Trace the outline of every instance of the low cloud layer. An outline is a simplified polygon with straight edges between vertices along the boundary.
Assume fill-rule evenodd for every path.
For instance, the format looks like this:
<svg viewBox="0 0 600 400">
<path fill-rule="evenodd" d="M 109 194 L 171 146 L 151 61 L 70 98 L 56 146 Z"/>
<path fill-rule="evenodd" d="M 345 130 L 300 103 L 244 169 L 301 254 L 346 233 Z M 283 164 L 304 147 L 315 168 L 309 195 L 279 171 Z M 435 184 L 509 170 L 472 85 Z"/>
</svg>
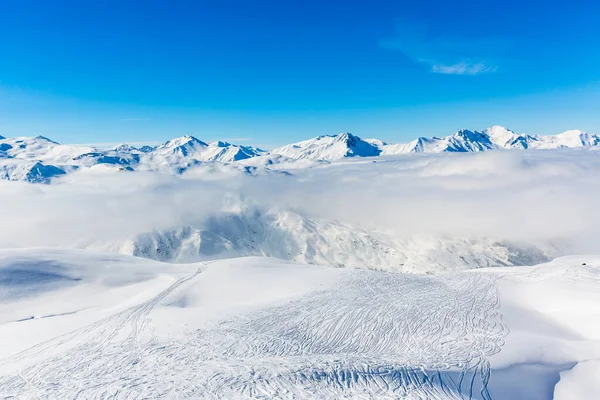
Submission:
<svg viewBox="0 0 600 400">
<path fill-rule="evenodd" d="M 304 170 L 292 170 L 293 175 L 259 171 L 253 177 L 236 169 L 227 170 L 204 167 L 183 176 L 177 176 L 138 172 L 99 172 L 91 170 L 74 173 L 49 185 L 40 185 L 0 181 L 0 247 L 60 246 L 81 247 L 96 241 L 121 241 L 143 232 L 193 224 L 222 211 L 234 212 L 243 207 L 273 208 L 296 211 L 308 217 L 332 219 L 362 227 L 390 231 L 399 236 L 423 235 L 465 237 L 491 237 L 495 239 L 549 243 L 562 245 L 566 252 L 600 252 L 600 215 L 597 211 L 597 200 L 600 196 L 600 159 L 596 151 L 497 152 L 469 154 L 411 155 L 389 158 L 351 160 Z"/>
</svg>

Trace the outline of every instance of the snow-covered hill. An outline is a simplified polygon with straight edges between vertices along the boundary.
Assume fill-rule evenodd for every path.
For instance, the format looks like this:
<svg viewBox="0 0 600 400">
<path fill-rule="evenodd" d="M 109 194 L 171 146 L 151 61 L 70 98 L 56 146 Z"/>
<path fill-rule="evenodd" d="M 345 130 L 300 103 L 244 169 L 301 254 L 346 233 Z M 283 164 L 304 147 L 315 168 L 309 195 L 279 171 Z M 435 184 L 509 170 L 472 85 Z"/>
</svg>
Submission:
<svg viewBox="0 0 600 400">
<path fill-rule="evenodd" d="M 483 238 L 447 237 L 420 235 L 400 236 L 332 221 L 305 217 L 290 211 L 278 212 L 247 209 L 241 212 L 212 215 L 200 223 L 175 228 L 144 233 L 122 243 L 95 243 L 83 246 L 96 250 L 111 251 L 169 262 L 192 262 L 246 256 L 264 256 L 311 264 L 418 273 L 436 273 L 463 269 L 519 265 L 532 265 L 550 260 L 558 253 L 550 247 L 540 248 L 524 243 L 519 244 Z"/>
<path fill-rule="evenodd" d="M 29 249 L 0 250 L 0 387 L 4 398 L 42 399 L 87 398 L 327 399 L 548 400 L 594 399 L 600 389 L 597 376 L 600 365 L 600 317 L 595 307 L 600 301 L 600 256 L 562 258 L 550 264 L 529 267 L 482 270 L 432 276 L 310 266 L 261 257 L 245 258 L 193 264 L 168 264 L 132 257 L 73 250 Z"/>
<path fill-rule="evenodd" d="M 16 159 L 7 157 L 4 158 L 0 152 L 0 179 L 15 181 L 24 181 L 34 183 L 50 183 L 51 179 L 58 176 L 64 175 L 66 172 L 62 169 L 52 165 L 46 165 L 39 161 L 31 160 Z"/>
</svg>

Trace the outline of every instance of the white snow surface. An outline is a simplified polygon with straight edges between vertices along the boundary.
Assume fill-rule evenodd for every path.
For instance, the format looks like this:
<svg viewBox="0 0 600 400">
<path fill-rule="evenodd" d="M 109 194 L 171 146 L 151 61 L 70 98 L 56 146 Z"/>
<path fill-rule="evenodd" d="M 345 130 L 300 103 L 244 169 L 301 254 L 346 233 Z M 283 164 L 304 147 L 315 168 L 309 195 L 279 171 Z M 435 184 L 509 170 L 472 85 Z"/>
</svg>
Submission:
<svg viewBox="0 0 600 400">
<path fill-rule="evenodd" d="M 600 256 L 561 258 L 549 264 L 532 267 L 488 269 L 430 276 L 313 266 L 257 257 L 188 264 L 167 264 L 139 258 L 77 250 L 31 249 L 0 251 L 0 317 L 0 386 L 4 398 L 233 398 L 498 399 L 594 399 L 597 367 L 600 357 L 600 315 L 595 306 L 600 300 Z"/>
</svg>

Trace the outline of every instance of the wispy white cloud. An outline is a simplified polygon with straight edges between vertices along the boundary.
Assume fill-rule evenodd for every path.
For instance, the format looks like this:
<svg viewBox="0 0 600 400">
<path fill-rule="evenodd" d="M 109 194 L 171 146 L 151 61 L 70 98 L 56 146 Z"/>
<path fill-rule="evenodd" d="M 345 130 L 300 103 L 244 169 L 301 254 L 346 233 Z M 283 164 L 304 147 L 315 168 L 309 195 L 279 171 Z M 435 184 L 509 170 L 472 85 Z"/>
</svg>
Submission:
<svg viewBox="0 0 600 400">
<path fill-rule="evenodd" d="M 450 32 L 434 32 L 425 24 L 399 19 L 396 24 L 394 33 L 391 37 L 381 41 L 380 46 L 387 49 L 401 52 L 413 61 L 428 66 L 433 73 L 460 75 L 477 75 L 485 73 L 492 73 L 498 71 L 498 61 L 509 44 L 503 39 L 488 37 L 466 37 L 454 35 Z"/>
<path fill-rule="evenodd" d="M 120 120 L 128 122 L 145 121 L 147 119 L 145 118 L 124 118 Z"/>
<path fill-rule="evenodd" d="M 488 73 L 495 72 L 498 67 L 494 66 L 487 65 L 483 62 L 471 63 L 464 61 L 458 63 L 449 65 L 441 64 L 434 64 L 431 70 L 435 73 L 447 74 L 460 75 L 475 75 L 483 73 Z"/>
</svg>

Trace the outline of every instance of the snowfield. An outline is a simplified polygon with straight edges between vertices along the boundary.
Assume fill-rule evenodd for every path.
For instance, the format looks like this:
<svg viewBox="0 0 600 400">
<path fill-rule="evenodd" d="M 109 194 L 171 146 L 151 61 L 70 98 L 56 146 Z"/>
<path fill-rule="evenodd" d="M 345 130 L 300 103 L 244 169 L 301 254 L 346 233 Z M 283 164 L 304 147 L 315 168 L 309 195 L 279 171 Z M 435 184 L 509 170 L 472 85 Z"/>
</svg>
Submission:
<svg viewBox="0 0 600 400">
<path fill-rule="evenodd" d="M 244 258 L 192 264 L 165 264 L 136 258 L 83 251 L 34 249 L 0 251 L 0 284 L 8 293 L 1 305 L 0 387 L 5 398 L 272 398 L 541 399 L 555 399 L 593 398 L 599 388 L 594 377 L 600 355 L 600 313 L 593 310 L 600 300 L 600 257 L 569 257 L 535 267 L 489 269 L 431 276 L 312 266 L 264 258 Z"/>
<path fill-rule="evenodd" d="M 423 150 L 397 155 L 392 145 L 348 135 L 318 138 L 272 151 L 183 137 L 156 147 L 121 146 L 103 151 L 60 145 L 42 137 L 0 139 L 0 173 L 9 176 L 0 182 L 0 399 L 264 398 L 321 399 L 596 399 L 600 390 L 600 255 L 600 217 L 596 204 L 600 194 L 600 164 L 594 135 L 570 132 L 553 138 L 518 135 L 497 126 L 481 132 L 461 131 L 447 138 L 422 140 Z"/>
</svg>

